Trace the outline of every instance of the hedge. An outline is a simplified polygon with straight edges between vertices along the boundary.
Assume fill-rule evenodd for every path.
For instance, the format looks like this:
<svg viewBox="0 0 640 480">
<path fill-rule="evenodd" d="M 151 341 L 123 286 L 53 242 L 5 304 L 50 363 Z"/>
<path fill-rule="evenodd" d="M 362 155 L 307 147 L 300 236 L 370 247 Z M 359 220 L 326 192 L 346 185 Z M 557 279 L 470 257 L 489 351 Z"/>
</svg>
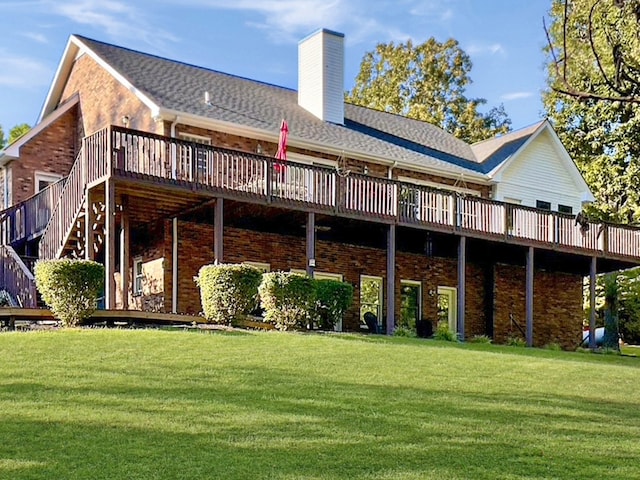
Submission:
<svg viewBox="0 0 640 480">
<path fill-rule="evenodd" d="M 314 316 L 316 295 L 314 280 L 309 277 L 293 273 L 283 272 L 264 273 L 259 289 L 261 305 L 265 312 L 265 322 L 272 323 L 280 330 L 285 330 L 295 327 L 303 328 L 312 321 Z"/>
<path fill-rule="evenodd" d="M 35 263 L 35 274 L 36 286 L 44 301 L 51 310 L 54 316 L 62 322 L 64 326 L 76 326 L 89 317 L 96 310 L 98 297 L 103 292 L 105 276 L 103 265 L 96 262 L 87 260 L 59 259 L 55 260 L 41 260 Z"/>
<path fill-rule="evenodd" d="M 258 288 L 262 279 L 262 272 L 253 266 L 228 264 L 220 264 L 218 265 L 206 265 L 201 268 L 195 280 L 200 289 L 201 302 L 204 316 L 210 322 L 220 324 L 229 324 L 235 320 L 239 320 L 258 306 Z"/>
</svg>

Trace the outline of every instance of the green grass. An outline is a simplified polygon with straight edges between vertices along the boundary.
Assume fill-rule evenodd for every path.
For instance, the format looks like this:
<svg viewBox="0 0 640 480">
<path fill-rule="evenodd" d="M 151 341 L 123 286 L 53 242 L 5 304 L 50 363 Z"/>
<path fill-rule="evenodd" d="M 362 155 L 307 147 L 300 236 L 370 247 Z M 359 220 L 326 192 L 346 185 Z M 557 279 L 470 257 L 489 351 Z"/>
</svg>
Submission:
<svg viewBox="0 0 640 480">
<path fill-rule="evenodd" d="M 77 330 L 62 332 L 0 334 L 0 479 L 513 479 L 640 478 L 640 358 L 503 347 L 483 344 L 465 345 L 401 338 L 265 333 L 225 334 L 154 331 Z"/>
</svg>

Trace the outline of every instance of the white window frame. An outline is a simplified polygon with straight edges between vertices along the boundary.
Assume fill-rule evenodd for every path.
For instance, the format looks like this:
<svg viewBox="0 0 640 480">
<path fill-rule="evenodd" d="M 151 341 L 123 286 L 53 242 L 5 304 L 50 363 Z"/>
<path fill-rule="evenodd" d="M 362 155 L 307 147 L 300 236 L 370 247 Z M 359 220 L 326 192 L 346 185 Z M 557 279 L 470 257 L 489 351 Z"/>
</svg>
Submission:
<svg viewBox="0 0 640 480">
<path fill-rule="evenodd" d="M 144 274 L 143 265 L 144 265 L 142 257 L 137 257 L 133 259 L 133 279 L 132 292 L 134 296 L 138 296 L 143 294 Z M 140 271 L 138 274 L 138 266 Z"/>
<path fill-rule="evenodd" d="M 416 323 L 422 319 L 422 303 L 423 299 L 422 296 L 423 292 L 422 285 L 421 281 L 402 279 L 400 281 L 401 291 L 403 285 L 412 286 L 418 286 L 417 310 L 417 314 Z"/>
<path fill-rule="evenodd" d="M 342 282 L 343 280 L 343 276 L 344 275 L 335 273 L 318 271 L 314 271 L 313 276 L 314 279 L 321 280 L 334 280 Z"/>
<path fill-rule="evenodd" d="M 445 295 L 449 297 L 449 310 L 447 319 L 450 331 L 457 334 L 457 301 L 458 289 L 455 287 L 441 286 L 437 286 L 437 295 Z"/>
<path fill-rule="evenodd" d="M 384 278 L 379 276 L 361 274 L 358 285 L 360 290 L 362 285 L 363 280 L 374 280 L 379 281 L 380 287 L 378 291 L 378 310 L 376 317 L 377 317 L 378 325 L 382 326 L 384 311 L 384 289 L 385 285 Z M 361 290 L 358 299 L 360 303 L 360 310 L 359 315 L 361 314 L 362 304 L 361 302 L 362 298 L 362 293 Z M 361 323 L 362 321 L 361 317 L 360 319 Z"/>
<path fill-rule="evenodd" d="M 266 273 L 270 272 L 270 265 L 269 263 L 261 262 L 249 261 L 245 261 L 241 264 L 254 267 L 260 270 L 264 273 Z"/>
<path fill-rule="evenodd" d="M 53 173 L 37 171 L 34 174 L 35 185 L 34 186 L 34 193 L 38 193 L 41 190 L 39 185 L 41 181 L 48 182 L 48 184 L 52 184 L 58 181 L 63 178 L 63 175 Z"/>
</svg>

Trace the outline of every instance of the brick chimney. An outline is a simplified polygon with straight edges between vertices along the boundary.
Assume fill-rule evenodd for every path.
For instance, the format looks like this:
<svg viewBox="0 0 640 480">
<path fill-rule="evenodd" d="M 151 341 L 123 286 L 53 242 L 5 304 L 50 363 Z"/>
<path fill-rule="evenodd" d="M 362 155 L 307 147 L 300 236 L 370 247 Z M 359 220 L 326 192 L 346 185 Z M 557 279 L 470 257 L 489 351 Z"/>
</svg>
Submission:
<svg viewBox="0 0 640 480">
<path fill-rule="evenodd" d="M 338 124 L 344 124 L 344 34 L 324 29 L 320 29 L 300 41 L 298 49 L 298 104 L 321 120 Z"/>
</svg>

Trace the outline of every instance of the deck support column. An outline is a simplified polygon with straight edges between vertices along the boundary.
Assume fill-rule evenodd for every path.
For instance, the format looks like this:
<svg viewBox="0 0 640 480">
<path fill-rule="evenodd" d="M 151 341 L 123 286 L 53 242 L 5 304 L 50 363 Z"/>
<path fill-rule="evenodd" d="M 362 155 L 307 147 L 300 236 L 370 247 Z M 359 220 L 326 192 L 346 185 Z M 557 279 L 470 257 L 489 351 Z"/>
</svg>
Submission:
<svg viewBox="0 0 640 480">
<path fill-rule="evenodd" d="M 533 347 L 533 307 L 534 285 L 534 248 L 529 246 L 526 261 L 526 343 L 528 347 Z"/>
<path fill-rule="evenodd" d="M 121 214 L 120 230 L 120 269 L 121 281 L 122 303 L 122 310 L 128 310 L 129 306 L 128 297 L 130 280 L 129 277 L 129 241 L 130 235 L 129 214 L 128 214 L 126 197 L 123 197 L 122 202 L 123 206 Z"/>
<path fill-rule="evenodd" d="M 589 327 L 589 348 L 594 351 L 597 348 L 595 335 L 596 325 L 596 291 L 597 259 L 594 255 L 591 259 L 590 272 L 590 304 Z"/>
<path fill-rule="evenodd" d="M 176 216 L 172 220 L 172 305 L 171 309 L 172 313 L 177 313 L 178 297 L 178 220 Z"/>
<path fill-rule="evenodd" d="M 307 259 L 306 272 L 309 277 L 313 278 L 315 268 L 316 264 L 315 257 L 316 230 L 315 225 L 315 213 L 309 212 L 307 216 L 306 235 L 306 253 Z"/>
<path fill-rule="evenodd" d="M 84 227 L 85 229 L 84 236 L 85 246 L 84 251 L 85 255 L 84 256 L 86 260 L 94 260 L 95 258 L 93 225 L 95 220 L 93 212 L 93 194 L 92 189 L 87 187 L 86 198 L 85 223 Z"/>
<path fill-rule="evenodd" d="M 466 237 L 462 235 L 459 239 L 458 252 L 458 269 L 457 273 L 458 279 L 458 291 L 457 314 L 457 333 L 460 340 L 464 341 L 465 337 L 465 320 L 466 298 Z"/>
<path fill-rule="evenodd" d="M 106 229 L 105 238 L 105 306 L 106 310 L 115 309 L 115 280 L 114 276 L 115 272 L 116 231 L 115 224 L 115 217 L 116 213 L 115 202 L 115 187 L 112 179 L 108 178 L 105 182 L 105 225 Z"/>
<path fill-rule="evenodd" d="M 214 224 L 214 262 L 220 265 L 223 261 L 223 240 L 224 218 L 224 209 L 223 198 L 217 198 L 215 203 Z"/>
<path fill-rule="evenodd" d="M 395 271 L 396 231 L 396 227 L 393 223 L 389 228 L 387 235 L 387 292 L 386 325 L 386 335 L 392 335 L 395 328 Z"/>
</svg>

